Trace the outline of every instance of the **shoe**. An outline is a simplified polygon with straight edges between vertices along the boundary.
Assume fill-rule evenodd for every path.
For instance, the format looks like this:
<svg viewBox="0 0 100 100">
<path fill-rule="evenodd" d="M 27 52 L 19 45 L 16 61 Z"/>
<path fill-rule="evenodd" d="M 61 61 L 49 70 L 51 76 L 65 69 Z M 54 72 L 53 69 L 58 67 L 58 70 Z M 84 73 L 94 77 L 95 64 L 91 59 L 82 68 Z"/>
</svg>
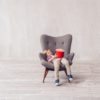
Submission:
<svg viewBox="0 0 100 100">
<path fill-rule="evenodd" d="M 71 78 L 74 78 L 72 77 L 74 76 L 70 75 Z"/>
<path fill-rule="evenodd" d="M 71 75 L 66 75 L 68 76 L 68 80 L 69 82 L 73 80 L 73 76 Z"/>
<path fill-rule="evenodd" d="M 55 81 L 55 86 L 59 86 L 59 79 L 58 79 L 56 80 Z"/>
</svg>

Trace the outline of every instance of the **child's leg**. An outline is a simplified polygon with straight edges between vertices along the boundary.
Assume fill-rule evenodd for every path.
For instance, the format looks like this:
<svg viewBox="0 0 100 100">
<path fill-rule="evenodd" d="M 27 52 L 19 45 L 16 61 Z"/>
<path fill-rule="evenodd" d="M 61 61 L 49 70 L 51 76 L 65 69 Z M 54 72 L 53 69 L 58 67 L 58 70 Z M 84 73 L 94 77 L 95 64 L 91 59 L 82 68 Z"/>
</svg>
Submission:
<svg viewBox="0 0 100 100">
<path fill-rule="evenodd" d="M 59 73 L 60 63 L 61 59 L 57 59 L 59 58 L 53 60 L 54 67 L 54 70 L 55 80 L 59 80 Z"/>
<path fill-rule="evenodd" d="M 69 64 L 68 60 L 66 58 L 62 58 L 61 61 L 61 63 L 65 65 L 67 72 L 68 75 L 71 75 L 71 66 Z"/>
</svg>

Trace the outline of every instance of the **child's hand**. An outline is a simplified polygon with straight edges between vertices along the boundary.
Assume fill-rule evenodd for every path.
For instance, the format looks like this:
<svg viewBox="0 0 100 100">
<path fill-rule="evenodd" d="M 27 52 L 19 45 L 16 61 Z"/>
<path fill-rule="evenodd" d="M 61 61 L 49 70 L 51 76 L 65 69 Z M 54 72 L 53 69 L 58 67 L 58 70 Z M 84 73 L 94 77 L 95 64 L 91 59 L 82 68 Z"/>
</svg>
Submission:
<svg viewBox="0 0 100 100">
<path fill-rule="evenodd" d="M 55 59 L 56 57 L 56 55 L 54 55 L 53 54 L 52 59 Z"/>
<path fill-rule="evenodd" d="M 54 57 L 57 58 L 57 55 L 55 53 Z"/>
<path fill-rule="evenodd" d="M 49 59 L 49 63 L 50 62 L 55 59 L 55 54 L 54 56 L 53 54 L 51 59 Z"/>
</svg>

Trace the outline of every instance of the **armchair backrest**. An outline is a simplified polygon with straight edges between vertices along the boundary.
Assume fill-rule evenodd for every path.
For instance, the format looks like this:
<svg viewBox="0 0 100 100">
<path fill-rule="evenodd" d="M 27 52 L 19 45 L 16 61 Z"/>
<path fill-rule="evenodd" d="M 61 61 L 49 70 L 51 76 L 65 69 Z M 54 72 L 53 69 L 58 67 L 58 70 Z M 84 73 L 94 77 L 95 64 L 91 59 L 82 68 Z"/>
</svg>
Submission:
<svg viewBox="0 0 100 100">
<path fill-rule="evenodd" d="M 67 34 L 63 36 L 61 36 L 55 37 L 44 34 L 42 35 L 41 36 L 41 40 L 42 50 L 50 49 L 53 53 L 55 53 L 55 49 L 56 49 L 60 48 L 65 50 L 65 54 L 69 54 L 70 52 L 72 40 L 72 35 L 71 34 Z"/>
</svg>

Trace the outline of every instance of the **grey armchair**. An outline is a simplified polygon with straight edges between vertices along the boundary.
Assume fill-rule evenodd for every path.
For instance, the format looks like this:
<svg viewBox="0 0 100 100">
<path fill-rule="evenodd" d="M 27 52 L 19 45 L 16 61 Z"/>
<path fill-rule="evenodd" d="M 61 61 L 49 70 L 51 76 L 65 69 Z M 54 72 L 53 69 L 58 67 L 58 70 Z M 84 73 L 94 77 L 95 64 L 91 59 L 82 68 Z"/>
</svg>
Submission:
<svg viewBox="0 0 100 100">
<path fill-rule="evenodd" d="M 72 65 L 72 61 L 74 56 L 74 53 L 70 53 L 72 40 L 72 35 L 68 34 L 64 35 L 65 36 L 60 36 L 56 37 L 50 36 L 44 34 L 42 35 L 41 36 L 40 41 L 42 46 L 42 50 L 50 49 L 53 53 L 54 55 L 55 53 L 55 49 L 60 48 L 64 49 L 65 51 L 64 57 L 68 60 L 70 65 Z M 41 63 L 45 68 L 43 80 L 43 84 L 44 82 L 44 81 L 48 73 L 48 71 L 54 71 L 54 68 L 53 63 L 48 63 L 47 60 L 46 55 L 42 53 L 39 54 L 39 55 L 41 62 Z M 66 76 L 67 74 L 67 72 L 64 65 L 62 64 L 61 63 L 60 70 L 61 71 L 65 71 Z"/>
</svg>

